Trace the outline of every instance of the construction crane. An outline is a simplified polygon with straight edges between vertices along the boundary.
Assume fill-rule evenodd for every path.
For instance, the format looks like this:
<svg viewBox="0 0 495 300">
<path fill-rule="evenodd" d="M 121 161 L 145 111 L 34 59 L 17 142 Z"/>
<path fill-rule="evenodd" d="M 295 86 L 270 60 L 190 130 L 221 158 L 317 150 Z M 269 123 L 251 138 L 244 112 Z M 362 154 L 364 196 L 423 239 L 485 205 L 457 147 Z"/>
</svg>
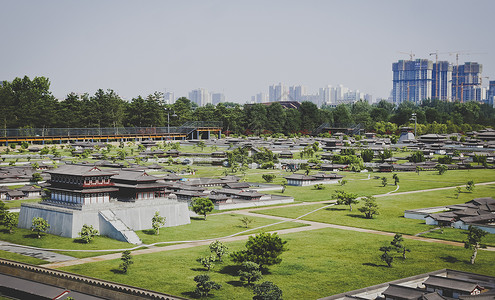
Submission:
<svg viewBox="0 0 495 300">
<path fill-rule="evenodd" d="M 449 52 L 449 55 L 455 55 L 456 57 L 456 72 L 455 76 L 453 75 L 456 79 L 455 81 L 456 85 L 455 84 L 456 97 L 463 103 L 463 96 L 464 92 L 463 91 L 464 87 L 464 83 L 459 84 L 459 55 L 466 55 L 483 54 L 487 54 L 485 53 L 480 52 L 460 51 L 456 51 L 454 52 Z M 460 100 L 458 91 L 460 85 L 461 89 L 461 95 Z"/>
<path fill-rule="evenodd" d="M 412 61 L 415 56 L 415 55 L 412 51 L 410 52 L 406 52 L 398 51 L 398 53 L 406 54 L 410 56 L 410 61 Z"/>
</svg>

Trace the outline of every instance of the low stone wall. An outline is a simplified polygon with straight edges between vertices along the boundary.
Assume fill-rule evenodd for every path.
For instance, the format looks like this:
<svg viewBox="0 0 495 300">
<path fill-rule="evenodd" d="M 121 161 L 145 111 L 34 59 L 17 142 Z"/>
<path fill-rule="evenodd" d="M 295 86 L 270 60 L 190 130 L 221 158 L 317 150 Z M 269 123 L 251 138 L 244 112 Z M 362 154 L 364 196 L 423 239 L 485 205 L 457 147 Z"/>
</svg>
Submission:
<svg viewBox="0 0 495 300">
<path fill-rule="evenodd" d="M 153 291 L 107 281 L 66 272 L 54 270 L 37 266 L 16 262 L 4 259 L 0 259 L 0 273 L 40 283 L 54 286 L 68 290 L 104 298 L 107 299 L 132 300 L 145 299 L 168 300 L 181 300 L 186 298 L 179 297 Z"/>
<path fill-rule="evenodd" d="M 102 205 L 87 205 L 80 208 L 75 207 L 71 208 L 61 207 L 39 203 L 23 203 L 20 210 L 18 227 L 27 229 L 31 228 L 33 217 L 41 217 L 46 220 L 50 225 L 48 233 L 65 237 L 76 238 L 81 229 L 84 224 L 90 225 L 99 231 L 101 235 L 115 236 L 113 230 L 107 231 L 108 227 L 99 216 L 99 211 L 104 210 L 110 210 L 128 227 L 133 230 L 143 230 L 152 228 L 151 221 L 156 211 L 159 211 L 160 215 L 166 218 L 165 227 L 184 225 L 190 223 L 189 212 L 187 204 L 171 200 L 163 199 L 158 200 L 145 200 L 134 202 L 114 202 Z"/>
</svg>

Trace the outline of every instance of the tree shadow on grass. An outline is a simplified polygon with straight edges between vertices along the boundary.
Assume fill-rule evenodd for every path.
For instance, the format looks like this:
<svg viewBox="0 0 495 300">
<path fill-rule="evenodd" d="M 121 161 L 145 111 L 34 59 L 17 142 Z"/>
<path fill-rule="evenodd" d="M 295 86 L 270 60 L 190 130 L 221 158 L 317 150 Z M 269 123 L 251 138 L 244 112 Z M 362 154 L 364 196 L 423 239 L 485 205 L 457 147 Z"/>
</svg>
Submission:
<svg viewBox="0 0 495 300">
<path fill-rule="evenodd" d="M 197 294 L 194 292 L 183 292 L 180 294 L 188 298 L 192 298 L 197 299 L 199 298 Z"/>
<path fill-rule="evenodd" d="M 241 268 L 241 266 L 237 265 L 229 265 L 225 266 L 219 270 L 219 273 L 224 274 L 230 275 L 233 276 L 238 276 L 238 273 Z"/>
<path fill-rule="evenodd" d="M 153 229 L 150 229 L 146 230 L 142 230 L 143 233 L 147 235 L 156 235 L 155 232 L 155 230 Z"/>
<path fill-rule="evenodd" d="M 115 274 L 127 274 L 122 271 L 124 270 L 119 269 L 111 269 L 110 271 Z"/>
<path fill-rule="evenodd" d="M 237 287 L 242 287 L 244 286 L 243 282 L 239 281 L 231 280 L 233 281 L 227 281 L 226 283 L 232 286 Z"/>
<path fill-rule="evenodd" d="M 369 219 L 364 216 L 365 215 L 360 214 L 347 214 L 346 216 L 352 217 L 353 218 L 367 219 Z"/>
<path fill-rule="evenodd" d="M 205 217 L 199 216 L 201 217 L 190 217 L 190 219 L 196 220 L 207 221 L 203 218 Z"/>
<path fill-rule="evenodd" d="M 207 272 L 209 271 L 205 268 L 191 268 L 192 271 L 203 272 Z"/>
<path fill-rule="evenodd" d="M 450 256 L 443 256 L 439 258 L 446 262 L 451 263 L 455 263 L 460 261 L 455 257 L 448 255 Z"/>
<path fill-rule="evenodd" d="M 83 239 L 77 238 L 73 240 L 73 243 L 83 244 L 87 244 Z"/>
<path fill-rule="evenodd" d="M 27 238 L 38 239 L 38 235 L 35 233 L 31 233 L 33 234 L 28 234 L 22 236 L 25 238 Z M 43 235 L 40 236 L 43 237 Z"/>
<path fill-rule="evenodd" d="M 343 211 L 348 210 L 348 208 L 344 208 L 332 207 L 334 206 L 326 208 L 325 209 L 325 210 L 330 211 Z"/>
<path fill-rule="evenodd" d="M 386 265 L 379 265 L 372 263 L 364 263 L 361 265 L 368 266 L 377 267 L 384 268 L 388 268 L 388 266 Z"/>
<path fill-rule="evenodd" d="M 10 234 L 10 231 L 7 229 L 0 229 L 0 232 L 6 234 Z"/>
</svg>

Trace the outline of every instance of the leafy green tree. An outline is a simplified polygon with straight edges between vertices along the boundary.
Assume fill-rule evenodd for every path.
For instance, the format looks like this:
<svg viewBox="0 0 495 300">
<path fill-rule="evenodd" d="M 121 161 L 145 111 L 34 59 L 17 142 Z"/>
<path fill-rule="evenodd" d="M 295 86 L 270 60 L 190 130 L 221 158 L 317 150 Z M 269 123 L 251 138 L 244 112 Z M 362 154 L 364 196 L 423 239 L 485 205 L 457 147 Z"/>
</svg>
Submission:
<svg viewBox="0 0 495 300">
<path fill-rule="evenodd" d="M 219 290 L 221 287 L 221 285 L 216 283 L 215 282 L 210 280 L 210 276 L 207 274 L 202 274 L 194 277 L 194 281 L 197 283 L 196 286 L 195 293 L 200 297 L 208 297 L 209 294 L 211 290 Z"/>
<path fill-rule="evenodd" d="M 216 260 L 215 256 L 211 255 L 210 256 L 202 257 L 198 258 L 196 261 L 198 262 L 209 271 L 214 267 L 214 263 Z"/>
<path fill-rule="evenodd" d="M 466 185 L 466 190 L 471 193 L 475 190 L 475 184 L 473 180 L 469 180 Z"/>
<path fill-rule="evenodd" d="M 384 149 L 383 151 L 379 152 L 378 156 L 383 163 L 385 159 L 391 158 L 393 157 L 393 153 L 392 151 L 388 149 Z"/>
<path fill-rule="evenodd" d="M 98 230 L 97 230 L 91 225 L 84 224 L 80 232 L 79 233 L 80 239 L 86 243 L 89 243 L 95 238 L 93 237 L 99 234 Z"/>
<path fill-rule="evenodd" d="M 436 167 L 434 168 L 438 170 L 438 174 L 441 175 L 443 175 L 448 169 L 448 167 L 442 164 L 439 164 L 435 166 Z"/>
<path fill-rule="evenodd" d="M 252 219 L 247 217 L 248 216 L 243 216 L 240 220 L 242 224 L 243 224 L 245 228 L 248 228 L 249 224 L 253 222 L 253 220 Z"/>
<path fill-rule="evenodd" d="M 399 176 L 397 174 L 393 174 L 394 184 L 397 186 L 400 181 Z"/>
<path fill-rule="evenodd" d="M 382 184 L 383 187 L 387 186 L 387 181 L 389 180 L 385 177 L 383 177 L 381 178 Z"/>
<path fill-rule="evenodd" d="M 285 246 L 286 242 L 281 239 L 276 233 L 271 234 L 269 233 L 261 233 L 254 236 L 250 236 L 248 241 L 245 243 L 246 250 L 237 251 L 232 253 L 231 256 L 233 261 L 239 263 L 246 261 L 251 261 L 257 263 L 263 270 L 266 266 L 278 264 L 283 260 L 279 256 L 285 251 L 287 250 Z"/>
<path fill-rule="evenodd" d="M 462 191 L 461 187 L 456 187 L 454 194 L 456 197 L 456 199 L 458 199 L 460 194 L 462 193 Z"/>
<path fill-rule="evenodd" d="M 253 291 L 255 295 L 252 300 L 281 300 L 283 292 L 280 288 L 271 282 L 267 281 L 266 281 L 262 283 L 254 286 Z"/>
<path fill-rule="evenodd" d="M 364 199 L 364 206 L 357 209 L 361 212 L 364 213 L 366 218 L 371 219 L 372 219 L 374 215 L 379 215 L 378 206 L 376 202 L 376 198 L 372 196 L 366 196 Z"/>
<path fill-rule="evenodd" d="M 206 220 L 206 214 L 214 210 L 214 205 L 212 201 L 208 198 L 197 197 L 192 199 L 193 200 L 191 205 L 193 212 L 204 216 L 204 220 Z"/>
<path fill-rule="evenodd" d="M 266 182 L 272 182 L 276 177 L 276 175 L 272 174 L 263 174 L 262 177 Z"/>
<path fill-rule="evenodd" d="M 41 238 L 41 233 L 44 232 L 48 231 L 48 230 L 50 227 L 50 225 L 46 220 L 41 217 L 35 217 L 32 219 L 32 223 L 31 230 L 37 233 L 37 237 L 38 239 Z"/>
<path fill-rule="evenodd" d="M 467 239 L 464 243 L 464 247 L 467 249 L 472 249 L 473 253 L 470 260 L 471 264 L 474 264 L 477 254 L 479 248 L 481 248 L 485 247 L 485 246 L 481 244 L 482 239 L 487 233 L 487 232 L 471 225 L 469 225 L 468 230 L 468 235 Z"/>
<path fill-rule="evenodd" d="M 0 224 L 3 224 L 3 221 L 6 213 L 8 213 L 8 212 L 7 208 L 5 204 L 1 199 L 0 201 Z"/>
<path fill-rule="evenodd" d="M 349 205 L 350 211 L 352 211 L 352 204 L 356 204 L 360 202 L 357 199 L 357 194 L 351 193 L 346 192 L 342 190 L 335 190 L 335 194 L 332 196 L 337 199 L 337 204 L 340 205 Z"/>
<path fill-rule="evenodd" d="M 205 142 L 203 141 L 199 141 L 196 146 L 200 148 L 202 153 L 202 151 L 203 151 L 206 146 Z"/>
<path fill-rule="evenodd" d="M 405 259 L 406 259 L 406 252 L 410 252 L 411 251 L 410 249 L 405 247 L 406 246 L 402 244 L 404 240 L 402 236 L 402 234 L 396 233 L 393 240 L 391 241 L 391 245 L 395 248 L 397 252 L 402 254 L 402 258 Z"/>
<path fill-rule="evenodd" d="M 122 273 L 126 274 L 127 273 L 130 266 L 130 265 L 134 263 L 132 259 L 131 251 L 130 250 L 126 250 L 122 252 L 121 259 L 120 270 L 121 268 Z"/>
<path fill-rule="evenodd" d="M 165 225 L 166 219 L 165 217 L 160 216 L 160 215 L 159 211 L 156 211 L 152 219 L 152 227 L 156 235 L 157 234 L 158 236 L 159 232 L 159 229 Z"/>
<path fill-rule="evenodd" d="M 454 159 L 450 156 L 446 155 L 444 156 L 442 156 L 438 158 L 438 162 L 441 164 L 452 164 L 453 160 Z"/>
<path fill-rule="evenodd" d="M 384 261 L 387 265 L 388 267 L 392 267 L 393 257 L 388 253 L 394 249 L 392 246 L 383 246 L 378 249 L 384 253 L 380 256 L 380 257 L 382 261 Z"/>
<path fill-rule="evenodd" d="M 419 166 L 415 166 L 417 167 L 415 169 L 417 174 L 419 175 L 421 170 L 422 171 L 425 169 Z"/>
<path fill-rule="evenodd" d="M 36 182 L 36 183 L 40 181 L 43 181 L 43 179 L 41 175 L 39 174 L 41 173 L 33 173 L 31 178 L 31 182 Z"/>
<path fill-rule="evenodd" d="M 254 282 L 262 279 L 262 273 L 261 273 L 259 265 L 253 262 L 249 261 L 245 261 L 241 264 L 241 268 L 238 272 L 239 277 L 240 275 L 240 280 L 243 282 L 247 282 L 248 285 L 250 285 Z"/>
<path fill-rule="evenodd" d="M 1 223 L 2 224 L 8 229 L 10 234 L 11 234 L 14 232 L 14 228 L 16 228 L 18 224 L 18 214 L 9 212 L 7 211 L 3 216 Z"/>
<path fill-rule="evenodd" d="M 424 162 L 426 160 L 422 151 L 416 151 L 407 159 L 411 162 L 417 163 L 422 162 Z M 418 173 L 419 175 L 419 172 Z"/>
<path fill-rule="evenodd" d="M 361 158 L 362 158 L 364 162 L 371 162 L 373 160 L 374 156 L 374 151 L 371 149 L 363 149 L 361 152 Z"/>
<path fill-rule="evenodd" d="M 217 240 L 209 244 L 209 247 L 210 251 L 216 255 L 216 259 L 220 262 L 222 262 L 222 258 L 223 256 L 228 254 L 229 253 L 228 248 L 224 243 Z"/>
</svg>

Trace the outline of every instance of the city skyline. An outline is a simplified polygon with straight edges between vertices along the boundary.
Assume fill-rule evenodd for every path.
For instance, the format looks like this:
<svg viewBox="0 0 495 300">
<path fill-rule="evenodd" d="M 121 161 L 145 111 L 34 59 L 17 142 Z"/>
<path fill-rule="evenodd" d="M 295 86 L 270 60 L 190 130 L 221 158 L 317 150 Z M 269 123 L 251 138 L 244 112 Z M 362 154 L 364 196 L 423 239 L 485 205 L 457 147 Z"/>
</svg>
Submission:
<svg viewBox="0 0 495 300">
<path fill-rule="evenodd" d="M 431 54 L 438 51 L 438 61 L 455 62 L 456 56 L 447 54 L 460 52 L 459 63 L 476 62 L 483 65 L 484 76 L 495 78 L 495 41 L 489 38 L 490 14 L 495 8 L 494 1 L 432 1 L 426 6 L 413 1 L 357 1 L 281 1 L 238 3 L 223 1 L 196 2 L 160 1 L 104 1 L 67 2 L 63 1 L 5 1 L 0 12 L 0 21 L 5 29 L 3 46 L 0 50 L 0 80 L 12 80 L 16 77 L 44 76 L 50 78 L 53 95 L 63 99 L 69 92 L 94 94 L 97 89 L 112 89 L 125 99 L 148 95 L 156 91 L 171 91 L 175 98 L 185 96 L 192 90 L 199 87 L 225 95 L 225 100 L 241 103 L 249 102 L 252 96 L 281 81 L 289 86 L 302 85 L 309 91 L 315 91 L 330 84 L 341 84 L 373 95 L 374 99 L 389 97 L 392 86 L 391 63 L 408 59 L 411 51 L 418 58 L 436 60 Z M 467 8 L 476 13 L 476 22 L 460 21 L 453 31 L 453 19 L 449 21 L 441 20 L 437 15 L 464 16 Z"/>
</svg>

